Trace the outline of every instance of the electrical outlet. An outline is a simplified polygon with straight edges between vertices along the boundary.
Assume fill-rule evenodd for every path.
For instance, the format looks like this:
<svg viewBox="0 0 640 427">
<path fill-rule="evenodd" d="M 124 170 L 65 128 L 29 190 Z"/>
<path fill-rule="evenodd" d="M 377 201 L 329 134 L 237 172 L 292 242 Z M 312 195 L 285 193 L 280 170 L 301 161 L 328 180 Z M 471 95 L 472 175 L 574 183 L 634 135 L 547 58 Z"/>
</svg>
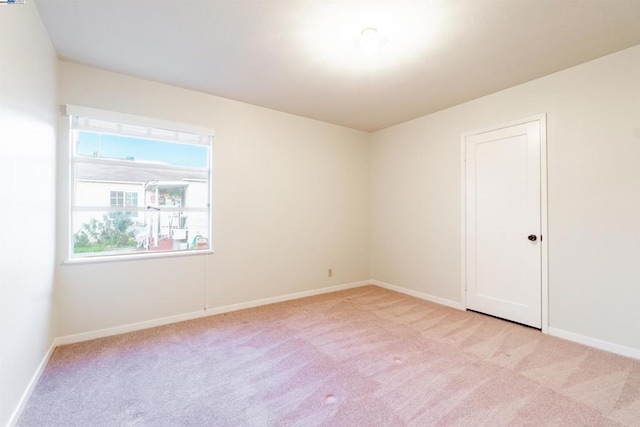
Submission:
<svg viewBox="0 0 640 427">
<path fill-rule="evenodd" d="M 332 270 L 330 267 L 328 270 L 328 277 L 332 277 L 333 273 L 332 275 Z"/>
</svg>

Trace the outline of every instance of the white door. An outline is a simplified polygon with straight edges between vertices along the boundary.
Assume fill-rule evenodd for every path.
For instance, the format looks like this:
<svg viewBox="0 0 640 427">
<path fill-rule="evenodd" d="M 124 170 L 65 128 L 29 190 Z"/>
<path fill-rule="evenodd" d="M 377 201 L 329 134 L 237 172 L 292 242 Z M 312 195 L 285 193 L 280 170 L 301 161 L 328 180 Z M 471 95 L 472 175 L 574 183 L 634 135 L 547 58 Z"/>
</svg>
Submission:
<svg viewBox="0 0 640 427">
<path fill-rule="evenodd" d="M 541 203 L 541 126 L 540 119 L 464 136 L 465 153 L 466 243 L 466 270 L 467 308 L 534 327 L 540 328 L 542 312 L 541 302 L 542 284 Z"/>
</svg>

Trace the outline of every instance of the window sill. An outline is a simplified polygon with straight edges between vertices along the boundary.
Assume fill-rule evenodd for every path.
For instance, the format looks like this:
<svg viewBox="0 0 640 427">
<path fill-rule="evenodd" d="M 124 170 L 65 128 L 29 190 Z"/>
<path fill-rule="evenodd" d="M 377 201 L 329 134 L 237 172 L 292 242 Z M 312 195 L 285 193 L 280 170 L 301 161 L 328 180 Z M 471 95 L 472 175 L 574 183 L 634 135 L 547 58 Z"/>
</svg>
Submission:
<svg viewBox="0 0 640 427">
<path fill-rule="evenodd" d="M 203 249 L 199 250 L 195 249 L 193 250 L 189 250 L 170 252 L 146 253 L 101 256 L 91 256 L 67 259 L 61 263 L 64 265 L 89 264 L 94 263 L 123 262 L 137 260 L 157 259 L 164 258 L 177 257 L 194 256 L 209 255 L 215 252 L 211 249 Z"/>
</svg>

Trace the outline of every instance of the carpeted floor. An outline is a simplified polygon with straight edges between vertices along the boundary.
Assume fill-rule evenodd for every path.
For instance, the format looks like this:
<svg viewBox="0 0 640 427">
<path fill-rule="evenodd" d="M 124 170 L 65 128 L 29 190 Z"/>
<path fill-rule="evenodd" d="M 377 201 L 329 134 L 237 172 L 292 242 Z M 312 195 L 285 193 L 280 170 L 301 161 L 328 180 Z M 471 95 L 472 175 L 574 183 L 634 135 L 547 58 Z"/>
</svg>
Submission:
<svg viewBox="0 0 640 427">
<path fill-rule="evenodd" d="M 543 335 L 539 331 L 471 312 L 462 312 L 372 286 L 225 314 L 57 348 L 17 425 L 22 426 L 484 426 L 640 426 L 640 362 Z"/>
</svg>

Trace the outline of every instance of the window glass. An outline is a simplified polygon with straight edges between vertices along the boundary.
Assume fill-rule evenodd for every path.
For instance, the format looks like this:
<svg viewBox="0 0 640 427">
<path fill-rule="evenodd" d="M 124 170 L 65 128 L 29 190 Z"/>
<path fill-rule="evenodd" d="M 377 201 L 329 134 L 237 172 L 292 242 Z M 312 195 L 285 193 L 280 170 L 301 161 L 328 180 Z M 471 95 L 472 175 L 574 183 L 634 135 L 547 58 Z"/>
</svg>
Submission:
<svg viewBox="0 0 640 427">
<path fill-rule="evenodd" d="M 178 251 L 199 251 L 210 248 L 210 226 L 211 220 L 210 197 L 210 170 L 212 138 L 208 135 L 194 134 L 166 129 L 149 128 L 135 124 L 121 124 L 89 118 L 72 117 L 71 142 L 72 146 L 71 257 L 112 256 L 127 254 L 148 254 Z"/>
</svg>

